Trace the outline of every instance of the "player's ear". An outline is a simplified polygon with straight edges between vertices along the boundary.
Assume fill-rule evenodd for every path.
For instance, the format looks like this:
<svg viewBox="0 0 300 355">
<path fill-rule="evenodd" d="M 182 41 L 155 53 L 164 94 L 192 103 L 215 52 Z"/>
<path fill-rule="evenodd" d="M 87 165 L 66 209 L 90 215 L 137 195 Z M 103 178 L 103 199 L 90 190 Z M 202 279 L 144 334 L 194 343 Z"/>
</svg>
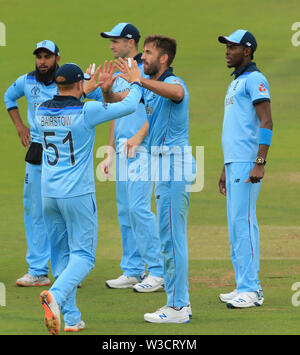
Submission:
<svg viewBox="0 0 300 355">
<path fill-rule="evenodd" d="M 129 41 L 131 49 L 132 48 L 136 47 L 135 46 L 135 40 L 134 39 L 130 39 Z"/>
<path fill-rule="evenodd" d="M 160 57 L 160 63 L 166 65 L 167 65 L 168 61 L 168 54 L 164 53 L 166 54 L 162 54 Z"/>
<path fill-rule="evenodd" d="M 250 47 L 246 47 L 245 45 L 244 49 L 244 53 L 247 58 L 249 55 L 250 59 L 252 54 L 252 49 Z"/>
<path fill-rule="evenodd" d="M 60 56 L 56 56 L 56 64 L 58 64 L 60 60 L 61 57 Z"/>
</svg>

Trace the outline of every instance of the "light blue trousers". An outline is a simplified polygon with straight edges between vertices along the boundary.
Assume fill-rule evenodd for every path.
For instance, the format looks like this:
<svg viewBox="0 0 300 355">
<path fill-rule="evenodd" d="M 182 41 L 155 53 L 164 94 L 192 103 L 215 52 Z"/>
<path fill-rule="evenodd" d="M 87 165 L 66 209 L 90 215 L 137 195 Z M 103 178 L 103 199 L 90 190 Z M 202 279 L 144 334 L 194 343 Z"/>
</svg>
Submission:
<svg viewBox="0 0 300 355">
<path fill-rule="evenodd" d="M 159 160 L 159 170 L 157 174 L 158 180 L 155 184 L 155 192 L 157 211 L 159 235 L 162 247 L 162 252 L 164 260 L 164 271 L 165 289 L 167 296 L 167 305 L 171 307 L 182 307 L 190 304 L 188 273 L 188 254 L 187 231 L 187 223 L 190 200 L 190 195 L 188 188 L 190 184 L 190 175 L 195 169 L 195 162 L 191 155 L 187 155 L 184 160 L 171 156 L 169 160 L 168 155 L 160 155 Z M 184 163 L 186 168 L 188 168 L 183 175 L 183 167 Z"/>
<path fill-rule="evenodd" d="M 29 268 L 28 272 L 34 276 L 38 276 L 47 275 L 49 271 L 48 265 L 50 257 L 50 244 L 47 235 L 43 217 L 42 208 L 41 181 L 41 171 L 42 165 L 35 165 L 26 163 L 26 167 L 23 198 L 24 210 L 24 219 L 27 248 L 26 259 Z"/>
<path fill-rule="evenodd" d="M 189 192 L 185 192 L 186 182 L 167 181 L 165 182 L 157 182 L 155 186 L 155 191 L 158 220 L 159 235 L 162 246 L 162 252 L 164 259 L 164 273 L 165 289 L 167 296 L 167 305 L 171 307 L 182 307 L 190 304 L 189 295 L 188 268 L 187 221 L 190 197 Z"/>
<path fill-rule="evenodd" d="M 98 222 L 95 194 L 87 194 L 81 196 L 63 199 L 47 198 L 43 197 L 43 207 L 45 223 L 49 237 L 51 246 L 51 265 L 55 281 L 50 289 L 60 307 L 61 311 L 64 316 L 65 324 L 72 325 L 79 323 L 81 319 L 81 314 L 76 304 L 76 293 L 78 284 L 85 278 L 94 267 L 97 242 Z"/>
<path fill-rule="evenodd" d="M 256 203 L 261 185 L 261 183 L 245 183 L 255 163 L 231 163 L 225 165 L 227 198 L 227 212 L 229 237 L 231 252 L 231 257 L 235 274 L 235 279 L 238 292 L 249 292 L 262 290 L 258 277 L 260 261 L 259 236 L 258 224 L 256 214 Z"/>
<path fill-rule="evenodd" d="M 145 266 L 150 276 L 163 277 L 163 261 L 160 242 L 157 229 L 156 216 L 151 210 L 151 198 L 153 191 L 153 183 L 150 178 L 150 173 L 149 169 L 150 161 L 150 155 L 146 153 L 137 153 L 136 158 L 126 158 L 121 152 L 117 156 L 117 174 L 116 189 L 118 218 L 121 230 L 123 254 L 120 266 L 126 276 L 141 276 L 145 271 Z"/>
</svg>

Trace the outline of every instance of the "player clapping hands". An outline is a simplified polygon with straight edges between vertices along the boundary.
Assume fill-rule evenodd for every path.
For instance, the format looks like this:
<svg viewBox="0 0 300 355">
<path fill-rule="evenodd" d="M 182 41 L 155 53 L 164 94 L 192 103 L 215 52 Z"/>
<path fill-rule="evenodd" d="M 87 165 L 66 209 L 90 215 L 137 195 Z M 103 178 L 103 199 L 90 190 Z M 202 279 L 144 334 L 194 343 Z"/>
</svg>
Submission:
<svg viewBox="0 0 300 355">
<path fill-rule="evenodd" d="M 118 74 L 118 76 L 122 78 L 131 83 L 135 81 L 141 83 L 141 72 L 136 61 L 131 58 L 128 58 L 124 59 L 120 57 L 114 61 L 117 67 L 122 74 Z"/>
<path fill-rule="evenodd" d="M 86 95 L 94 91 L 99 87 L 100 87 L 103 93 L 107 94 L 112 92 L 112 87 L 117 77 L 119 76 L 131 83 L 134 82 L 140 82 L 141 77 L 141 73 L 138 67 L 137 62 L 130 58 L 126 61 L 120 58 L 116 62 L 117 66 L 111 61 L 105 61 L 103 67 L 100 65 L 97 67 L 94 73 L 92 72 L 93 66 L 91 63 L 85 72 L 91 76 L 91 80 L 85 81 L 84 86 L 84 91 Z M 118 67 L 123 74 L 119 74 L 114 76 L 116 66 Z"/>
<path fill-rule="evenodd" d="M 117 76 L 113 76 L 115 71 L 115 67 L 112 61 L 108 62 L 107 60 L 104 62 L 103 69 L 101 64 L 99 65 L 93 73 L 93 66 L 91 63 L 85 72 L 90 75 L 91 79 L 92 80 L 85 81 L 84 86 L 84 91 L 86 95 L 94 91 L 99 87 L 101 88 L 102 92 L 106 92 L 110 90 Z"/>
</svg>

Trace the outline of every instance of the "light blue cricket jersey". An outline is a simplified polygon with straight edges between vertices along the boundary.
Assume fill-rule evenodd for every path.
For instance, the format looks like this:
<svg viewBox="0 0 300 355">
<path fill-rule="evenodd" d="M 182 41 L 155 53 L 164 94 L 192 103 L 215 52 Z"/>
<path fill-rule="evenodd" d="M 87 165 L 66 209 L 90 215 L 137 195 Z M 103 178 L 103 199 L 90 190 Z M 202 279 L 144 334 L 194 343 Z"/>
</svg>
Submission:
<svg viewBox="0 0 300 355">
<path fill-rule="evenodd" d="M 39 133 L 36 128 L 35 121 L 35 111 L 38 105 L 47 100 L 52 99 L 54 95 L 58 93 L 57 87 L 55 82 L 53 81 L 46 85 L 44 83 L 37 81 L 35 71 L 34 71 L 18 78 L 6 91 L 4 96 L 4 100 L 6 107 L 8 111 L 13 109 L 18 108 L 17 101 L 20 98 L 24 96 L 26 97 L 28 103 L 27 116 L 27 121 L 30 127 L 31 142 L 41 143 Z"/>
<path fill-rule="evenodd" d="M 256 67 L 255 63 L 251 62 L 238 72 L 233 73 L 236 77 L 230 84 L 225 97 L 225 107 L 222 136 L 222 144 L 224 156 L 224 163 L 239 162 L 255 162 L 259 146 L 258 142 L 259 136 L 260 121 L 256 113 L 255 104 L 264 101 L 270 101 L 269 85 L 265 77 Z"/>
<path fill-rule="evenodd" d="M 117 119 L 115 122 L 114 135 L 116 152 L 122 152 L 124 148 L 125 141 L 135 135 L 145 123 L 147 119 L 147 117 L 144 103 L 142 102 L 138 105 L 138 109 L 125 120 L 121 119 Z M 113 87 L 113 92 L 118 93 L 127 92 L 130 88 L 130 84 L 125 80 L 119 77 L 115 81 Z M 141 71 L 143 77 L 149 77 L 144 74 L 144 69 L 143 64 L 141 60 L 141 54 L 138 54 L 134 59 L 136 60 Z M 140 146 L 144 148 L 148 149 L 149 136 L 146 136 Z M 136 150 L 137 153 L 139 151 L 139 147 Z M 115 73 L 118 74 L 119 72 Z"/>
<path fill-rule="evenodd" d="M 45 197 L 60 198 L 65 198 L 83 195 L 95 191 L 93 161 L 93 149 L 95 134 L 95 126 L 107 121 L 124 116 L 124 121 L 128 115 L 136 110 L 141 98 L 142 89 L 138 85 L 133 84 L 129 94 L 123 101 L 113 104 L 109 104 L 92 101 L 83 103 L 75 97 L 69 96 L 54 96 L 53 100 L 49 100 L 41 104 L 36 111 L 36 115 L 37 127 L 40 133 L 43 149 L 42 184 L 42 195 Z"/>
<path fill-rule="evenodd" d="M 176 102 L 158 95 L 149 90 L 144 89 L 143 96 L 145 102 L 147 115 L 149 123 L 149 146 L 152 147 L 166 147 L 165 148 L 189 146 L 189 95 L 185 84 L 183 80 L 173 74 L 172 68 L 169 68 L 158 80 L 167 83 L 180 85 L 184 88 L 185 94 L 183 100 L 180 102 Z"/>
</svg>

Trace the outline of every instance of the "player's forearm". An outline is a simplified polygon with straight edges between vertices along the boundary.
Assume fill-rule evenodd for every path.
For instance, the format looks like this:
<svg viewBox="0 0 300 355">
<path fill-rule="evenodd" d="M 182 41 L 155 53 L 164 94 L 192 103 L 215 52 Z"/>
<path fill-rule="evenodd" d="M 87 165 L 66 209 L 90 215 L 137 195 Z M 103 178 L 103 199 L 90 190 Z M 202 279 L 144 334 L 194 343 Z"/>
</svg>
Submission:
<svg viewBox="0 0 300 355">
<path fill-rule="evenodd" d="M 110 103 L 114 103 L 122 101 L 127 95 L 129 93 L 114 93 L 114 92 L 110 90 L 111 91 L 102 91 L 103 98 L 104 102 Z"/>
<path fill-rule="evenodd" d="M 172 84 L 166 83 L 159 81 L 148 79 L 142 77 L 141 80 L 142 86 L 151 91 L 161 96 L 169 99 L 175 101 L 181 101 L 184 97 L 184 90 L 182 86 L 177 84 Z"/>
<path fill-rule="evenodd" d="M 15 126 L 19 137 L 21 142 L 24 147 L 28 147 L 30 143 L 30 132 L 29 128 L 25 125 L 23 123 L 18 110 L 19 109 L 15 108 L 8 111 L 8 112 Z"/>
<path fill-rule="evenodd" d="M 148 135 L 149 131 L 149 123 L 147 119 L 146 122 L 144 124 L 136 134 L 136 135 L 139 139 L 142 142 L 147 135 Z"/>
<path fill-rule="evenodd" d="M 19 110 L 16 108 L 8 111 L 9 115 L 11 118 L 16 128 L 17 129 L 23 126 L 24 126 L 24 124 L 19 113 Z"/>
<path fill-rule="evenodd" d="M 271 145 L 273 125 L 272 117 L 271 112 L 270 103 L 269 101 L 265 101 L 256 105 L 256 111 L 260 121 L 259 138 L 259 149 L 257 155 L 257 156 L 262 158 L 266 160 L 267 155 L 269 150 L 269 146 Z"/>
<path fill-rule="evenodd" d="M 136 111 L 140 102 L 142 92 L 140 86 L 134 85 L 131 89 L 128 95 L 125 99 L 120 102 L 109 104 L 107 106 L 103 106 L 103 104 L 98 102 L 93 102 L 91 101 L 86 103 L 86 114 L 85 118 L 86 124 L 88 128 L 93 128 L 98 125 L 105 122 L 120 118 L 125 119 L 127 118 L 125 117 Z"/>
<path fill-rule="evenodd" d="M 257 152 L 257 157 L 260 157 L 264 159 L 265 160 L 266 160 L 269 149 L 269 146 L 268 145 L 264 145 L 260 144 L 259 147 L 258 154 Z"/>
<path fill-rule="evenodd" d="M 146 121 L 143 125 L 138 131 L 135 135 L 135 143 L 136 145 L 140 145 L 146 136 L 148 136 L 149 132 L 149 122 L 147 119 Z"/>
<path fill-rule="evenodd" d="M 113 156 L 115 152 L 115 141 L 114 136 L 115 120 L 111 121 L 109 132 L 109 137 L 107 151 L 106 156 Z"/>
</svg>

